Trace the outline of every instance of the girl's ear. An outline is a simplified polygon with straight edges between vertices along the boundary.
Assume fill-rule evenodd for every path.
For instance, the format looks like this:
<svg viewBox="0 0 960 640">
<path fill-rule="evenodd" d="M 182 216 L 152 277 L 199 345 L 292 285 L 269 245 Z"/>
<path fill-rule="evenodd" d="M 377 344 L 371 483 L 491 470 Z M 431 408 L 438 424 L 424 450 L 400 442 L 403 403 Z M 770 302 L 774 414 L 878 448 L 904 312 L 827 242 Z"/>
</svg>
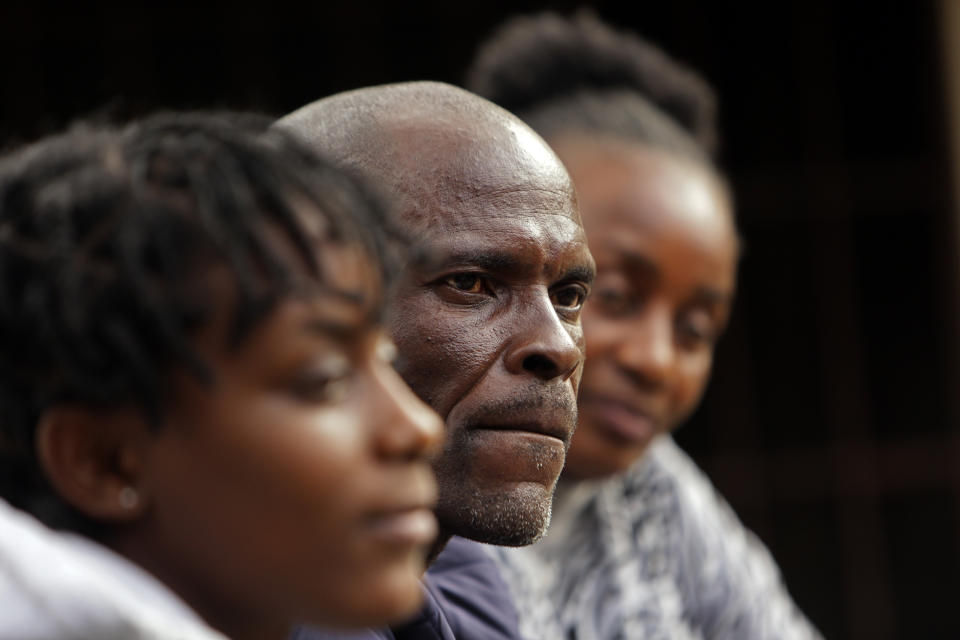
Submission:
<svg viewBox="0 0 960 640">
<path fill-rule="evenodd" d="M 145 457 L 150 435 L 145 419 L 137 409 L 100 409 L 67 405 L 48 409 L 41 417 L 36 434 L 35 444 L 40 466 L 55 492 L 70 505 L 91 519 L 118 523 L 136 521 L 146 512 L 148 500 L 144 479 Z"/>
</svg>

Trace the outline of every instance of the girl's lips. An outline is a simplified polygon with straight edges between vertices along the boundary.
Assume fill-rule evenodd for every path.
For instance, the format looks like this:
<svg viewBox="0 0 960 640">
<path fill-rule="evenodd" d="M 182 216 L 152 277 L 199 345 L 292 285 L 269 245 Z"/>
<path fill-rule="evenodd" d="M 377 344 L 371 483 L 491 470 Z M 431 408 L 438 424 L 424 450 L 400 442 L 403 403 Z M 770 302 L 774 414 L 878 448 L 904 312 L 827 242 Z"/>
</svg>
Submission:
<svg viewBox="0 0 960 640">
<path fill-rule="evenodd" d="M 596 398 L 587 400 L 581 399 L 580 408 L 580 423 L 588 422 L 602 430 L 605 434 L 613 439 L 626 444 L 645 444 L 651 441 L 658 432 L 657 422 L 647 414 L 634 408 L 613 400 Z"/>
<path fill-rule="evenodd" d="M 385 543 L 395 546 L 407 546 L 411 547 L 428 545 L 433 542 L 438 533 L 437 521 L 431 509 L 424 507 L 414 507 L 414 508 L 379 514 L 370 519 L 368 525 L 368 531 L 376 538 Z"/>
</svg>

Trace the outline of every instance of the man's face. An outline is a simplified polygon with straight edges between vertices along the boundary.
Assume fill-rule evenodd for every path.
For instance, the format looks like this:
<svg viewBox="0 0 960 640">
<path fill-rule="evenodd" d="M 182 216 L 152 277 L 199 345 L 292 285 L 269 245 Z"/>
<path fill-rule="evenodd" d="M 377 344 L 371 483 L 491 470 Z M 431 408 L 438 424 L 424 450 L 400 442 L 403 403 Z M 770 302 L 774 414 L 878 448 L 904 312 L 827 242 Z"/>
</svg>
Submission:
<svg viewBox="0 0 960 640">
<path fill-rule="evenodd" d="M 436 514 L 445 532 L 495 544 L 526 545 L 540 537 L 548 526 L 553 491 L 576 423 L 576 398 L 585 353 L 579 315 L 595 270 L 586 244 L 571 186 L 563 168 L 550 156 L 516 154 L 474 179 L 469 168 L 421 198 L 404 213 L 403 220 L 416 238 L 418 252 L 394 290 L 388 325 L 399 351 L 397 369 L 415 392 L 443 417 L 447 432 L 444 449 L 434 463 L 441 491 Z M 453 165 L 462 167 L 463 152 L 438 147 Z M 484 157 L 481 149 L 470 158 Z"/>
</svg>

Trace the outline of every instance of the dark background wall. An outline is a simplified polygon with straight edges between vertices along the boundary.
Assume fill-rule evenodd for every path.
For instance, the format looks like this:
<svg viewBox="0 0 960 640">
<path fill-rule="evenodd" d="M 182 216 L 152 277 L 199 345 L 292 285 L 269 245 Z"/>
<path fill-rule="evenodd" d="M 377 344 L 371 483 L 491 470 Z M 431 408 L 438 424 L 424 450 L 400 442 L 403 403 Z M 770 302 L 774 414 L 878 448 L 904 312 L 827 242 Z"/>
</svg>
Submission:
<svg viewBox="0 0 960 640">
<path fill-rule="evenodd" d="M 939 17 L 933 1 L 870 1 L 800 0 L 760 3 L 672 0 L 668 2 L 594 2 L 600 16 L 646 35 L 707 75 L 721 93 L 725 166 L 734 185 L 746 248 L 734 321 L 720 349 L 716 375 L 703 407 L 677 437 L 706 469 L 743 518 L 770 545 L 799 604 L 831 639 L 959 638 L 960 624 L 953 608 L 960 590 L 960 471 L 957 244 Z M 582 3 L 492 0 L 439 3 L 361 2 L 296 4 L 222 2 L 190 7 L 117 1 L 82 3 L 0 2 L 0 148 L 28 141 L 88 114 L 133 116 L 161 107 L 232 107 L 280 114 L 330 92 L 382 82 L 426 78 L 458 82 L 477 42 L 508 14 L 534 8 L 572 9 Z"/>
</svg>

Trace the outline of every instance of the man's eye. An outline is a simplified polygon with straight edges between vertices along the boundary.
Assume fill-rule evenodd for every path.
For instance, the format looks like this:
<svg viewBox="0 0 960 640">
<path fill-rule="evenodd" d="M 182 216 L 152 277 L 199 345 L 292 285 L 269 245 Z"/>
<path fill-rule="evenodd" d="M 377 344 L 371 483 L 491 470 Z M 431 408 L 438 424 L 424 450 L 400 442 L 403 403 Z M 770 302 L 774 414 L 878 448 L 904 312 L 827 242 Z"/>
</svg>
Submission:
<svg viewBox="0 0 960 640">
<path fill-rule="evenodd" d="M 583 304 L 586 298 L 587 294 L 586 290 L 582 286 L 576 285 L 571 285 L 563 288 L 557 291 L 553 294 L 553 300 L 555 305 L 569 309 L 579 309 Z"/>
<path fill-rule="evenodd" d="M 459 291 L 474 294 L 478 294 L 484 292 L 484 282 L 482 277 L 476 274 L 468 273 L 461 273 L 448 276 L 444 279 L 445 284 Z"/>
</svg>

